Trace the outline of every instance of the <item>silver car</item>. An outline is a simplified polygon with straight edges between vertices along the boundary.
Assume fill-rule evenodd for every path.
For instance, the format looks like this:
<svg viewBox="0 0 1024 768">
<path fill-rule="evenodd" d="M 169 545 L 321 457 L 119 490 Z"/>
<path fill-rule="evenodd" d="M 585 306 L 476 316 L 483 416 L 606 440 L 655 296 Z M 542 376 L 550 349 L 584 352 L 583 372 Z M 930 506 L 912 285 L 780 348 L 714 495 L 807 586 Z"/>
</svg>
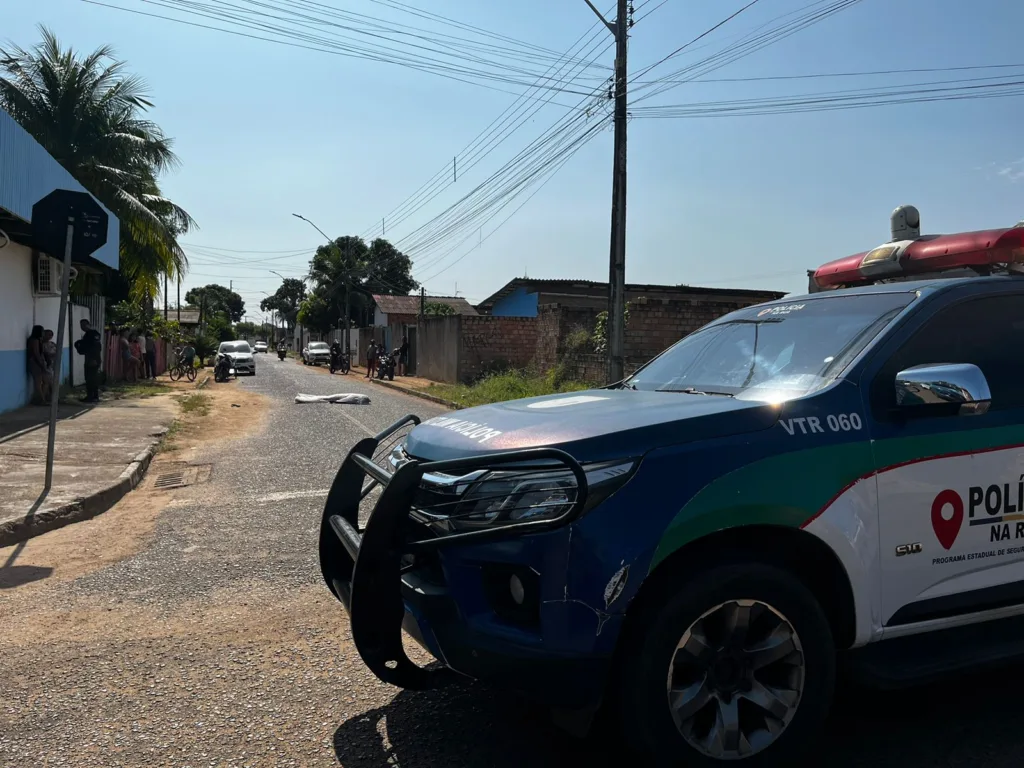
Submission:
<svg viewBox="0 0 1024 768">
<path fill-rule="evenodd" d="M 330 348 L 326 342 L 320 341 L 311 341 L 302 351 L 302 359 L 304 364 L 309 365 L 317 365 L 321 363 L 330 363 Z"/>
<path fill-rule="evenodd" d="M 219 345 L 218 353 L 227 354 L 237 375 L 247 374 L 252 375 L 256 374 L 255 362 L 252 350 L 248 342 L 244 341 L 235 341 L 223 342 Z"/>
</svg>

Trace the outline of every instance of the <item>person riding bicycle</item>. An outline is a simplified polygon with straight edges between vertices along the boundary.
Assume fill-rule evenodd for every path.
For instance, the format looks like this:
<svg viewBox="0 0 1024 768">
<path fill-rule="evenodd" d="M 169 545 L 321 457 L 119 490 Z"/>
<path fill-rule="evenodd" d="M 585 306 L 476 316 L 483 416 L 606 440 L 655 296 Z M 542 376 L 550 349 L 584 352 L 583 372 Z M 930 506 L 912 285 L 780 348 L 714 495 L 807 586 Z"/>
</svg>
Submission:
<svg viewBox="0 0 1024 768">
<path fill-rule="evenodd" d="M 194 360 L 196 355 L 196 351 L 194 347 L 191 343 L 186 343 L 181 351 L 180 358 L 181 364 L 185 366 L 190 367 L 194 365 Z"/>
</svg>

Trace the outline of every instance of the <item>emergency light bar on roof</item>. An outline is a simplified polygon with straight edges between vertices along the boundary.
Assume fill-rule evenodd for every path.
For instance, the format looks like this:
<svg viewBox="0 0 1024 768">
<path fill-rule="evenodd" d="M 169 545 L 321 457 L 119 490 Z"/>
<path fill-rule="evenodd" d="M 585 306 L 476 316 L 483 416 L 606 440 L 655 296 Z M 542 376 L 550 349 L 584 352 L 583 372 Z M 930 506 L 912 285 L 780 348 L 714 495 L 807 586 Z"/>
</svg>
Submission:
<svg viewBox="0 0 1024 768">
<path fill-rule="evenodd" d="M 869 251 L 851 255 L 823 265 L 814 272 L 814 281 L 822 289 L 868 284 L 872 282 L 926 276 L 953 270 L 969 269 L 979 274 L 989 274 L 1003 271 L 1024 272 L 1024 226 L 944 235 L 920 235 L 919 215 L 913 206 L 901 206 L 894 211 L 892 217 L 893 240 Z"/>
</svg>

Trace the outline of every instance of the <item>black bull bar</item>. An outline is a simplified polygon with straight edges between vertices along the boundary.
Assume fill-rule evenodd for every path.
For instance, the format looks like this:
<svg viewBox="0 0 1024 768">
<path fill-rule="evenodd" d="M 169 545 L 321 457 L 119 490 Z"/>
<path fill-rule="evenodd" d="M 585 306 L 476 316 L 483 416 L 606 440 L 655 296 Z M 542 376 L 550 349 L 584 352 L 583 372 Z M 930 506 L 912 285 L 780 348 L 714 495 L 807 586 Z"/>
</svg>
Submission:
<svg viewBox="0 0 1024 768">
<path fill-rule="evenodd" d="M 402 628 L 405 612 L 402 591 L 402 573 L 416 567 L 415 558 L 451 545 L 551 528 L 567 524 L 583 510 L 587 495 L 587 478 L 580 464 L 566 452 L 548 447 L 487 454 L 470 458 L 429 462 L 406 460 L 393 473 L 373 460 L 376 451 L 405 427 L 418 425 L 421 420 L 410 414 L 372 438 L 363 439 L 353 447 L 339 469 L 327 497 L 321 523 L 319 553 L 324 580 L 349 613 L 353 641 L 364 663 L 380 680 L 403 688 L 423 690 L 439 686 L 448 676 L 416 665 L 406 655 L 402 641 Z M 574 498 L 555 519 L 530 520 L 471 531 L 432 536 L 425 533 L 427 528 L 410 526 L 410 514 L 425 475 L 461 476 L 480 470 L 501 469 L 510 465 L 540 467 L 545 471 L 571 471 L 576 480 Z M 360 502 L 379 485 L 382 492 L 363 529 L 359 526 Z M 431 512 L 432 519 L 439 519 L 435 509 L 419 506 Z M 414 558 L 412 566 L 402 560 L 410 555 Z"/>
</svg>

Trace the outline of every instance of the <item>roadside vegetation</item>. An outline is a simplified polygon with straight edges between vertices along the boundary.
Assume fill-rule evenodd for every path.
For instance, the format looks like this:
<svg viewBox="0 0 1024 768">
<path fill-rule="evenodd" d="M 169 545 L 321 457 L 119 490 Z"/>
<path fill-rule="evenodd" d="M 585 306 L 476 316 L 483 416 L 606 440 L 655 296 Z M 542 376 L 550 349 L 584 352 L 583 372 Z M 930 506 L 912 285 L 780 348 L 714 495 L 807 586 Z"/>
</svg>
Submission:
<svg viewBox="0 0 1024 768">
<path fill-rule="evenodd" d="M 590 388 L 591 384 L 561 379 L 558 367 L 546 374 L 541 374 L 519 371 L 509 371 L 490 375 L 471 385 L 453 384 L 433 384 L 424 391 L 429 394 L 463 407 L 469 407 L 518 399 L 578 391 Z"/>
</svg>

